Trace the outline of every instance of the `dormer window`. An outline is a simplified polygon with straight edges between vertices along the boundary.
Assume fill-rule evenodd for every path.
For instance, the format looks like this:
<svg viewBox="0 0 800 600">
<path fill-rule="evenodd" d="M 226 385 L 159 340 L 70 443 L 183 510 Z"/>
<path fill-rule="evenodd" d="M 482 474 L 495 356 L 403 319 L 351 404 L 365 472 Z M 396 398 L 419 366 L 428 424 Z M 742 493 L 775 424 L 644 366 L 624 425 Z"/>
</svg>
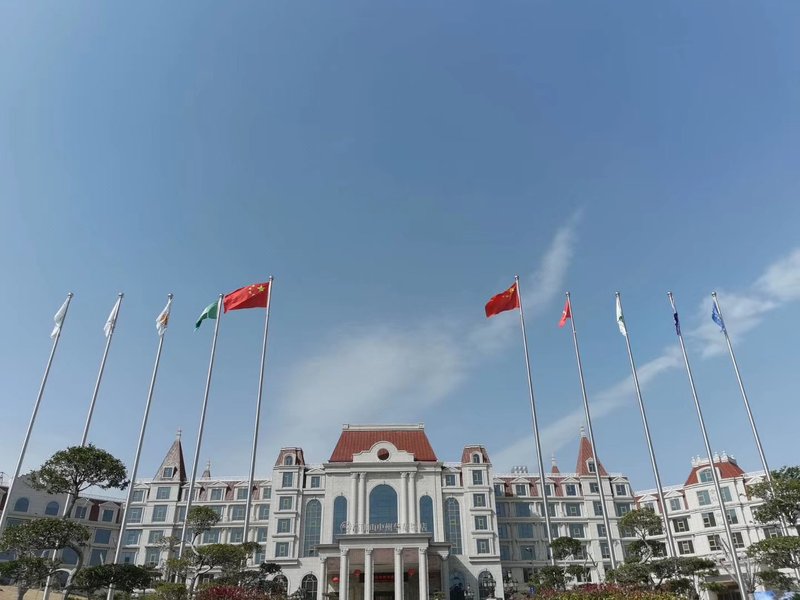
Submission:
<svg viewBox="0 0 800 600">
<path fill-rule="evenodd" d="M 481 462 L 481 457 L 479 453 L 473 453 L 472 456 L 472 463 L 473 463 L 477 464 Z"/>
<path fill-rule="evenodd" d="M 175 467 L 164 467 L 163 471 L 162 472 L 162 477 L 166 479 L 170 479 L 174 477 L 176 469 Z"/>
<path fill-rule="evenodd" d="M 708 483 L 713 481 L 713 477 L 711 469 L 705 469 L 699 472 L 699 481 L 703 483 Z"/>
<path fill-rule="evenodd" d="M 223 499 L 223 489 L 221 488 L 213 488 L 211 491 L 211 500 L 214 501 L 219 501 Z"/>
<path fill-rule="evenodd" d="M 289 466 L 293 465 L 293 459 L 292 455 L 286 455 L 284 459 L 284 464 L 285 466 Z"/>
<path fill-rule="evenodd" d="M 596 467 L 594 462 L 592 459 L 588 459 L 590 460 L 587 460 L 587 468 L 590 473 L 596 473 Z"/>
</svg>

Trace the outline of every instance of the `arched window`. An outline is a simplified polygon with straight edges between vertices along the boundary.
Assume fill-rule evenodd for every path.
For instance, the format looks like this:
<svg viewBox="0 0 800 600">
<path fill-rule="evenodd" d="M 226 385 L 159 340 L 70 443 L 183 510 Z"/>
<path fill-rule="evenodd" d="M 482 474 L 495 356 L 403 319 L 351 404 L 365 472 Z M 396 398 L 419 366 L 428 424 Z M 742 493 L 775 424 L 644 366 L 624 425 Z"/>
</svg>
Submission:
<svg viewBox="0 0 800 600">
<path fill-rule="evenodd" d="M 378 526 L 382 525 L 393 526 L 398 522 L 398 517 L 397 494 L 391 486 L 384 484 L 376 486 L 371 492 L 369 499 L 369 526 Z"/>
<path fill-rule="evenodd" d="M 460 507 L 458 501 L 454 498 L 448 498 L 445 502 L 444 512 L 445 530 L 445 540 L 451 543 L 451 553 L 458 555 L 462 554 L 462 541 L 461 530 Z"/>
<path fill-rule="evenodd" d="M 308 574 L 303 577 L 301 584 L 301 591 L 303 595 L 303 600 L 315 600 L 317 596 L 317 585 L 318 587 L 317 578 L 312 574 Z"/>
<path fill-rule="evenodd" d="M 58 515 L 59 509 L 59 504 L 55 501 L 50 501 L 46 506 L 45 511 L 45 515 Z"/>
<path fill-rule="evenodd" d="M 288 581 L 285 575 L 279 573 L 273 580 L 275 584 L 276 584 L 283 590 L 284 594 L 288 591 Z"/>
<path fill-rule="evenodd" d="M 709 469 L 705 469 L 699 472 L 699 478 L 700 482 L 707 483 L 713 481 L 712 473 L 710 467 Z"/>
<path fill-rule="evenodd" d="M 466 588 L 463 574 L 459 571 L 452 571 L 450 577 L 450 600 L 465 600 L 465 588 Z"/>
<path fill-rule="evenodd" d="M 478 580 L 479 586 L 479 594 L 480 600 L 484 600 L 488 598 L 493 598 L 495 589 L 495 581 L 492 575 L 487 570 L 480 573 Z"/>
<path fill-rule="evenodd" d="M 284 465 L 289 466 L 291 466 L 293 463 L 293 459 L 292 455 L 286 455 L 284 459 Z"/>
<path fill-rule="evenodd" d="M 426 532 L 434 533 L 434 524 L 433 501 L 429 495 L 425 495 L 420 498 L 419 505 L 419 515 L 422 532 Z"/>
<path fill-rule="evenodd" d="M 481 462 L 481 458 L 479 453 L 475 453 L 473 454 L 472 455 L 472 463 L 479 463 Z"/>
<path fill-rule="evenodd" d="M 316 546 L 320 543 L 322 507 L 319 500 L 314 499 L 308 502 L 304 514 L 303 557 L 316 556 Z"/>
<path fill-rule="evenodd" d="M 21 497 L 16 500 L 14 507 L 14 512 L 27 512 L 29 508 L 29 501 L 27 497 Z"/>
<path fill-rule="evenodd" d="M 335 539 L 346 533 L 344 526 L 347 521 L 347 499 L 343 496 L 337 496 L 334 502 L 333 513 L 333 538 Z"/>
</svg>

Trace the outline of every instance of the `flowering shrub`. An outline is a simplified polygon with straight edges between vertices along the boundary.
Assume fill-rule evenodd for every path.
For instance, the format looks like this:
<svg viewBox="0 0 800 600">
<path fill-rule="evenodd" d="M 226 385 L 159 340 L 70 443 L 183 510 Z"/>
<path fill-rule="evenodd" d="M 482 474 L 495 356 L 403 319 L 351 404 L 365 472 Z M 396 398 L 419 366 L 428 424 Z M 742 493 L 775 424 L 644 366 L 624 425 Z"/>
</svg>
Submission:
<svg viewBox="0 0 800 600">
<path fill-rule="evenodd" d="M 549 600 L 680 600 L 679 596 L 664 592 L 631 589 L 613 585 L 589 585 L 567 591 L 541 590 L 535 597 Z"/>
<path fill-rule="evenodd" d="M 269 600 L 271 596 L 260 590 L 230 585 L 212 585 L 200 589 L 195 596 L 195 600 Z"/>
</svg>

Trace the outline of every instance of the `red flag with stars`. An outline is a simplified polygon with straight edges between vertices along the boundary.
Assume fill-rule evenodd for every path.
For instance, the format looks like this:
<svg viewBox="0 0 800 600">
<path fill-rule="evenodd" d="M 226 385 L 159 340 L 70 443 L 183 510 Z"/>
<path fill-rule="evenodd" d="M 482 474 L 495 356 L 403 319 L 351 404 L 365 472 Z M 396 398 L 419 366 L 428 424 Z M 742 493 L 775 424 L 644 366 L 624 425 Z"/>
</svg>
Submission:
<svg viewBox="0 0 800 600">
<path fill-rule="evenodd" d="M 485 307 L 485 311 L 487 318 L 491 317 L 505 311 L 516 309 L 520 307 L 519 296 L 516 282 L 512 286 L 505 291 L 491 298 Z"/>
<path fill-rule="evenodd" d="M 252 308 L 266 308 L 270 285 L 268 281 L 263 283 L 256 283 L 236 290 L 226 295 L 223 300 L 224 311 Z"/>
<path fill-rule="evenodd" d="M 562 316 L 559 322 L 558 327 L 563 328 L 567 321 L 567 320 L 571 318 L 571 307 L 569 299 L 567 299 L 564 308 L 562 312 Z"/>
</svg>

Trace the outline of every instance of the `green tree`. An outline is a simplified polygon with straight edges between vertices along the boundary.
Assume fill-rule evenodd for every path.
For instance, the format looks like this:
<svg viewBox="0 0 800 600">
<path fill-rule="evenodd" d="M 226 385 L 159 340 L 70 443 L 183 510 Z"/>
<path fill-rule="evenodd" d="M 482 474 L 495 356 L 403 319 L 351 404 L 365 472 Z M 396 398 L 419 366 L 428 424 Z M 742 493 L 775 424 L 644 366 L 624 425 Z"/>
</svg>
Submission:
<svg viewBox="0 0 800 600">
<path fill-rule="evenodd" d="M 197 580 L 200 576 L 216 568 L 220 569 L 221 573 L 220 579 L 238 584 L 239 575 L 248 557 L 253 552 L 252 547 L 249 543 L 240 545 L 226 544 L 211 544 L 200 546 L 194 549 L 194 554 L 189 563 L 190 578 L 189 595 L 193 595 Z"/>
<path fill-rule="evenodd" d="M 579 555 L 581 552 L 583 547 L 580 541 L 574 538 L 562 536 L 553 540 L 550 546 L 554 557 L 558 562 Z"/>
<path fill-rule="evenodd" d="M 85 446 L 76 446 L 57 452 L 44 463 L 40 468 L 29 475 L 31 485 L 35 488 L 53 494 L 68 494 L 68 503 L 64 517 L 70 517 L 76 501 L 85 490 L 91 487 L 98 487 L 102 489 L 116 489 L 123 490 L 128 486 L 127 474 L 124 464 L 118 459 L 106 451 L 89 444 Z"/>
<path fill-rule="evenodd" d="M 800 568 L 800 537 L 794 536 L 789 536 L 785 537 L 775 537 L 757 542 L 748 547 L 747 552 L 748 556 L 755 559 L 760 565 L 765 565 L 771 569 L 796 569 Z"/>
<path fill-rule="evenodd" d="M 761 499 L 763 503 L 755 512 L 756 519 L 761 523 L 776 523 L 783 521 L 787 526 L 794 527 L 800 536 L 800 467 L 785 467 L 772 472 L 772 482 L 766 481 L 750 486 L 749 490 L 752 495 Z"/>
<path fill-rule="evenodd" d="M 84 568 L 75 578 L 74 583 L 75 587 L 85 590 L 91 594 L 97 590 L 113 586 L 115 589 L 129 594 L 138 589 L 145 589 L 150 586 L 154 574 L 150 569 L 130 564 L 106 564 Z"/>
<path fill-rule="evenodd" d="M 17 587 L 17 600 L 22 600 L 26 592 L 32 588 L 41 586 L 48 577 L 56 572 L 60 566 L 60 562 L 41 557 L 25 555 L 13 560 L 0 563 L 0 578 L 6 578 L 14 582 Z"/>
<path fill-rule="evenodd" d="M 648 539 L 652 536 L 659 535 L 663 532 L 662 518 L 650 508 L 642 508 L 633 510 L 625 514 L 619 521 L 620 528 L 630 530 L 637 539 L 628 546 L 628 552 L 640 562 L 646 562 L 665 553 L 663 543 Z"/>
</svg>

